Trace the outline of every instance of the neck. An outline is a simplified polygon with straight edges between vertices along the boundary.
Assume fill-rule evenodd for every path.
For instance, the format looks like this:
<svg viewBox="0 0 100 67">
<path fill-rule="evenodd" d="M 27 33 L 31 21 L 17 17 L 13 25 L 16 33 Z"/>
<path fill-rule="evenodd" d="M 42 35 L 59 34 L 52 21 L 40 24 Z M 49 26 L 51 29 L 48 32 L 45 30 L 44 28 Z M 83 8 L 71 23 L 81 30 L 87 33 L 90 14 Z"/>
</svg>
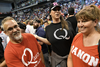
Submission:
<svg viewBox="0 0 100 67">
<path fill-rule="evenodd" d="M 59 19 L 53 19 L 53 23 L 58 23 L 62 21 Z"/>
<path fill-rule="evenodd" d="M 10 39 L 11 42 L 15 44 L 21 43 L 23 39 L 23 36 L 22 38 L 18 40 L 14 40 Z"/>
<path fill-rule="evenodd" d="M 67 17 L 71 17 L 75 15 L 70 15 Z"/>
<path fill-rule="evenodd" d="M 42 26 L 41 25 L 40 23 L 38 27 Z"/>
<path fill-rule="evenodd" d="M 97 34 L 99 33 L 95 30 L 91 32 L 86 34 L 83 34 L 84 37 L 89 37 L 95 34 Z"/>
</svg>

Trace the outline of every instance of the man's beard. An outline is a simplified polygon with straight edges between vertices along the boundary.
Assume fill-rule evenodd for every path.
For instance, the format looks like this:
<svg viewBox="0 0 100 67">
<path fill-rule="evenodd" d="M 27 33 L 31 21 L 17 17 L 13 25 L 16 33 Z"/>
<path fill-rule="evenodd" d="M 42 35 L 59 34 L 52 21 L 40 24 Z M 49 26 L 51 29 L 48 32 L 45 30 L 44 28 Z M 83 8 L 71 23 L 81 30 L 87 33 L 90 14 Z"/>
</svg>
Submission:
<svg viewBox="0 0 100 67">
<path fill-rule="evenodd" d="M 17 40 L 21 39 L 22 36 L 20 31 L 16 31 L 18 32 L 13 33 L 14 39 Z"/>
</svg>

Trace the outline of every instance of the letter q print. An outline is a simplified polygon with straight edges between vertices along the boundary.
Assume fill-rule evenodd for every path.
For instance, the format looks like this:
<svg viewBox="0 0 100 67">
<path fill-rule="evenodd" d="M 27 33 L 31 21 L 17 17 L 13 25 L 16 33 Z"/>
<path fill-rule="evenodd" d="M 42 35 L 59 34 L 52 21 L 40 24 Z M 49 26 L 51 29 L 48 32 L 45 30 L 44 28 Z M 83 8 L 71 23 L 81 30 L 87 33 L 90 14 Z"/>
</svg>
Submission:
<svg viewBox="0 0 100 67">
<path fill-rule="evenodd" d="M 22 61 L 25 66 L 28 66 L 30 64 L 34 64 L 38 62 L 36 61 L 32 62 L 33 57 L 33 53 L 32 52 L 29 48 L 25 48 L 24 52 L 22 56 Z M 26 51 L 29 51 L 31 55 L 31 60 L 29 61 L 28 62 L 27 64 L 24 60 L 24 56 L 26 56 L 25 52 L 26 54 Z"/>
</svg>

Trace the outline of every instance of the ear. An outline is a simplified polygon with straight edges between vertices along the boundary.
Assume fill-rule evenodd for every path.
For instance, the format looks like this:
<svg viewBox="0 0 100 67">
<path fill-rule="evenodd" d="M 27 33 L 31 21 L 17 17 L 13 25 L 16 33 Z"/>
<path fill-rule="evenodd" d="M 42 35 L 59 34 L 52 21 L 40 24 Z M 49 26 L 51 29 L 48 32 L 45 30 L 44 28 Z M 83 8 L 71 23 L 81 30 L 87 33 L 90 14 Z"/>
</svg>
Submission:
<svg viewBox="0 0 100 67">
<path fill-rule="evenodd" d="M 8 36 L 6 31 L 3 32 Z"/>
<path fill-rule="evenodd" d="M 94 25 L 95 26 L 97 26 L 98 22 L 97 18 L 94 22 L 95 22 Z"/>
</svg>

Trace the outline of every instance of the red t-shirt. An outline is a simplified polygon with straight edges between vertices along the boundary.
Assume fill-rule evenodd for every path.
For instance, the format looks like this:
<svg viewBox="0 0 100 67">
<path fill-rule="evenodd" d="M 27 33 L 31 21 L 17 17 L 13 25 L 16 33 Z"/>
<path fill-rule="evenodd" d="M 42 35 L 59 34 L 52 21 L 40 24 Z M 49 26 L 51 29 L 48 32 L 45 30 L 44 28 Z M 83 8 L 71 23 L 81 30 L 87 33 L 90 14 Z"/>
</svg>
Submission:
<svg viewBox="0 0 100 67">
<path fill-rule="evenodd" d="M 77 34 L 74 39 L 72 43 L 71 56 L 72 54 L 73 67 L 99 67 L 99 64 L 97 63 L 100 63 L 98 49 L 98 45 L 91 46 L 89 47 L 85 47 L 83 44 L 83 34 L 81 33 L 79 34 Z"/>
<path fill-rule="evenodd" d="M 24 33 L 23 35 L 22 33 L 23 38 L 22 42 L 18 44 L 13 44 L 11 41 L 7 44 L 4 54 L 7 66 L 10 67 L 45 67 L 43 63 L 42 62 L 41 58 L 39 54 L 41 51 L 41 47 L 34 36 L 31 34 Z"/>
</svg>

